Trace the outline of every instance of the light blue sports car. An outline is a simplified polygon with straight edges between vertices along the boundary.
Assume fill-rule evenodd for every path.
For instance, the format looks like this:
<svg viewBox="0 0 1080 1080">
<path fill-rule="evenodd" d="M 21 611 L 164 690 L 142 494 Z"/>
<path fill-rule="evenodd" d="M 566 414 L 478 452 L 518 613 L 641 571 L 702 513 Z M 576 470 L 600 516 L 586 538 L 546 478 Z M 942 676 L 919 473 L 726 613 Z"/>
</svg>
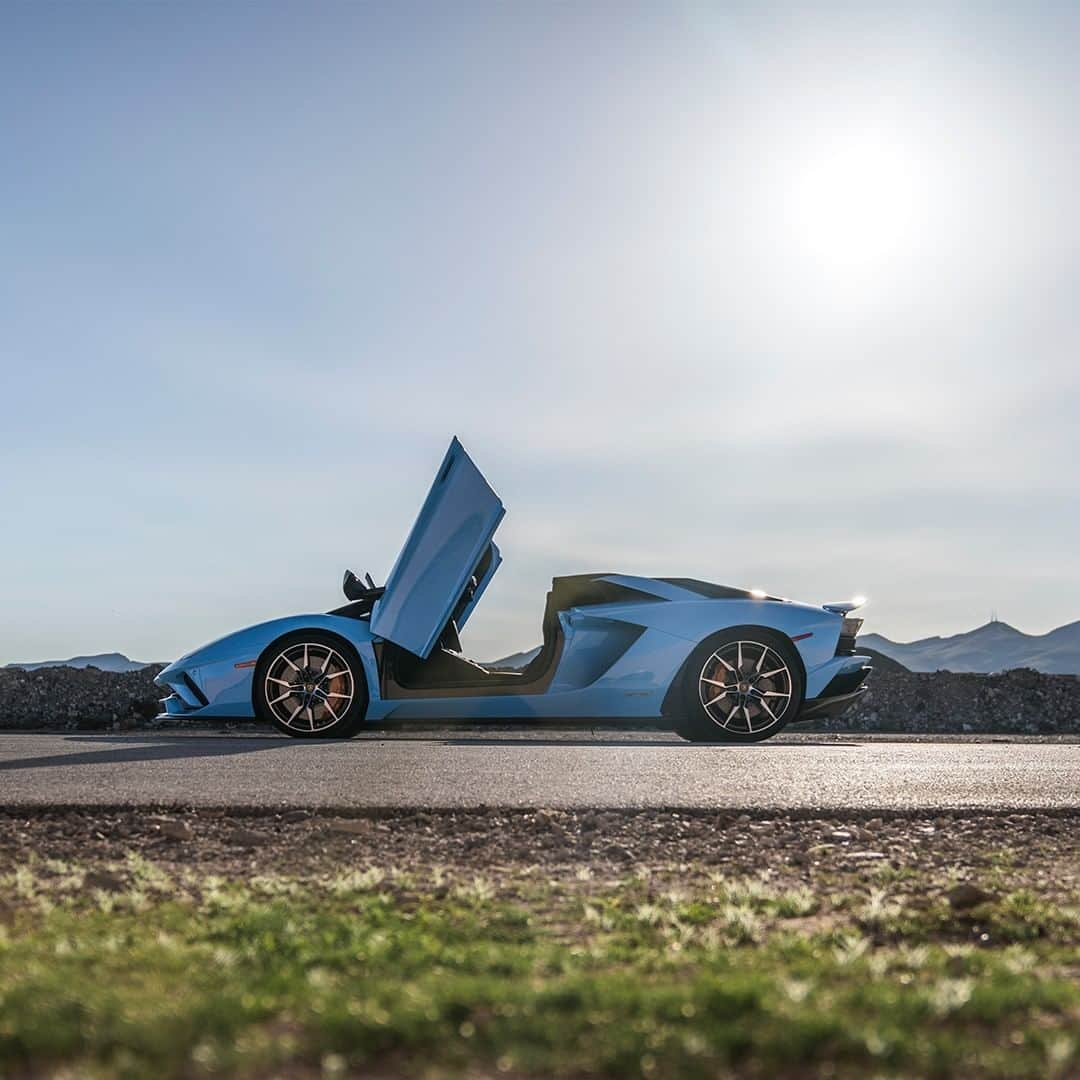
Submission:
<svg viewBox="0 0 1080 1080">
<path fill-rule="evenodd" d="M 346 571 L 343 589 L 349 602 L 327 613 L 290 616 L 248 627 L 197 649 L 163 669 L 155 681 L 169 691 L 162 715 L 229 718 L 259 716 L 293 737 L 349 737 L 366 725 L 415 721 L 541 721 L 551 719 L 664 722 L 692 741 L 755 742 L 776 734 L 789 722 L 840 713 L 860 694 L 870 669 L 868 657 L 856 655 L 855 637 L 863 620 L 849 616 L 861 601 L 815 607 L 751 591 L 686 578 L 594 573 L 555 578 L 544 609 L 541 646 L 522 669 L 486 666 L 463 657 L 458 636 L 502 561 L 492 538 L 505 512 L 501 501 L 455 437 L 385 586 Z"/>
</svg>

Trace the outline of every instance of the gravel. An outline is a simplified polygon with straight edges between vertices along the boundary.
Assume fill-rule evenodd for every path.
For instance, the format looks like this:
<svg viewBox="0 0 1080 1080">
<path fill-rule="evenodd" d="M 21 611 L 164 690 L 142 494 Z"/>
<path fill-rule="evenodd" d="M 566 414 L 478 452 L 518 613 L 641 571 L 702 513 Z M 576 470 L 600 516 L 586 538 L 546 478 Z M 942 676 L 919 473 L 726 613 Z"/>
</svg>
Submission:
<svg viewBox="0 0 1080 1080">
<path fill-rule="evenodd" d="M 166 694 L 152 682 L 162 666 L 154 665 L 134 672 L 122 673 L 107 672 L 91 667 L 81 669 L 59 667 L 28 671 L 18 668 L 0 668 L 0 728 L 20 730 L 39 728 L 78 730 L 127 730 L 150 725 L 160 709 L 160 700 Z"/>
<path fill-rule="evenodd" d="M 998 674 L 916 673 L 874 672 L 869 681 L 869 688 L 853 710 L 840 717 L 799 727 L 795 730 L 833 732 L 1016 734 L 1035 735 L 1080 733 L 1080 677 L 1069 675 L 1046 675 L 1030 669 L 1019 669 Z"/>
<path fill-rule="evenodd" d="M 346 818 L 316 813 L 299 819 L 288 811 L 255 813 L 177 808 L 158 816 L 137 810 L 37 809 L 29 814 L 0 809 L 0 875 L 41 857 L 77 861 L 112 876 L 123 876 L 122 861 L 136 853 L 161 864 L 244 879 L 257 871 L 303 874 L 340 871 L 351 866 L 378 866 L 386 871 L 436 865 L 455 868 L 458 874 L 494 874 L 515 867 L 543 867 L 541 876 L 572 877 L 583 867 L 618 876 L 638 866 L 676 868 L 681 876 L 717 872 L 733 875 L 767 875 L 829 884 L 833 876 L 915 870 L 953 876 L 949 901 L 958 910 L 980 903 L 997 868 L 1020 871 L 1045 894 L 1075 899 L 1080 883 L 1077 813 L 958 813 L 939 819 L 907 814 L 832 817 L 764 812 L 752 816 L 704 811 L 571 811 L 555 810 L 385 811 Z M 95 884 L 108 892 L 117 885 L 104 875 Z"/>
</svg>

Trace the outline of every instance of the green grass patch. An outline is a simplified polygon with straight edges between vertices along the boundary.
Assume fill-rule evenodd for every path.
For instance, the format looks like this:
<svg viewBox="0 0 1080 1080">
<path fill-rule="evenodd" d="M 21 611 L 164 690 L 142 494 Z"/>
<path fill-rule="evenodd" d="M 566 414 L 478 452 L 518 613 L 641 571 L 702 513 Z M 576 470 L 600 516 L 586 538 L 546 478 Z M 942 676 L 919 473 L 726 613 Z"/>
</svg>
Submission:
<svg viewBox="0 0 1080 1080">
<path fill-rule="evenodd" d="M 661 890 L 644 875 L 617 884 L 581 879 L 551 887 L 506 875 L 498 881 L 364 868 L 314 880 L 267 876 L 237 884 L 188 872 L 177 878 L 138 858 L 115 868 L 123 889 L 96 888 L 77 866 L 39 864 L 7 876 L 0 889 L 0 1074 L 68 1068 L 82 1075 L 179 1077 L 302 1069 L 330 1075 L 379 1069 L 396 1074 L 456 1075 L 468 1072 L 621 1076 L 818 1075 L 1065 1077 L 1079 1069 L 1078 915 L 1027 892 L 1014 892 L 961 917 L 941 901 L 893 895 L 879 888 L 831 893 L 702 875 L 691 888 Z"/>
</svg>

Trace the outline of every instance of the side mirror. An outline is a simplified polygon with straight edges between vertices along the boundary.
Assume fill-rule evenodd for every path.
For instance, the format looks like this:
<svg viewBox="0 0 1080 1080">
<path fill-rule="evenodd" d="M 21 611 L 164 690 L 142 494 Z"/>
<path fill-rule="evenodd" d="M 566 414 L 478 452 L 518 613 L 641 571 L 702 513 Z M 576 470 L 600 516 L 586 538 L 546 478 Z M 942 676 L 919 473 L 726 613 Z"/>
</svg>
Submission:
<svg viewBox="0 0 1080 1080">
<path fill-rule="evenodd" d="M 343 592 L 347 599 L 352 601 L 362 599 L 366 591 L 366 587 L 356 576 L 352 571 L 347 569 L 344 573 L 342 585 Z"/>
</svg>

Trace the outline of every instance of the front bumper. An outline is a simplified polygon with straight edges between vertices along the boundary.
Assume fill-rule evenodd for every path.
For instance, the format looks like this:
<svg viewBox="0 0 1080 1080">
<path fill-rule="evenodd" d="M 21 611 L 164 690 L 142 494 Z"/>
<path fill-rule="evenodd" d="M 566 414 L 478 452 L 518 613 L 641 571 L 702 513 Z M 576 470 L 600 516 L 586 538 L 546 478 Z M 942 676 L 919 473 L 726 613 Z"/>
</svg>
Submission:
<svg viewBox="0 0 1080 1080">
<path fill-rule="evenodd" d="M 162 711 L 157 718 L 186 716 L 199 712 L 208 705 L 208 699 L 202 688 L 192 673 L 174 663 L 155 676 L 154 683 L 172 693 L 161 700 Z"/>
</svg>

